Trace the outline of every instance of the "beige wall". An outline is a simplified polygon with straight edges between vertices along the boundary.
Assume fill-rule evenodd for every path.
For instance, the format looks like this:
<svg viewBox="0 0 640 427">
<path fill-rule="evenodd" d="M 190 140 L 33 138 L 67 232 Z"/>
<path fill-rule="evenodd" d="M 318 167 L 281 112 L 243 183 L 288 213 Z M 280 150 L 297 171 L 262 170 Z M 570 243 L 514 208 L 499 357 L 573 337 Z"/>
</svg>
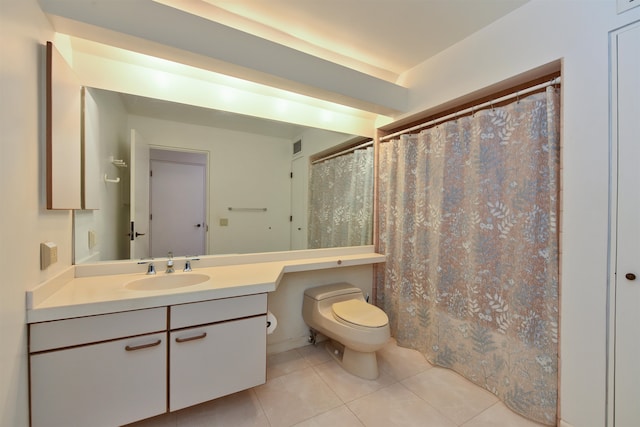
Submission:
<svg viewBox="0 0 640 427">
<path fill-rule="evenodd" d="M 0 282 L 0 425 L 16 427 L 28 425 L 28 399 L 25 312 L 25 291 L 71 264 L 71 215 L 69 211 L 46 211 L 44 188 L 44 103 L 44 43 L 53 37 L 52 29 L 35 0 L 15 1 L 2 0 L 0 12 L 0 44 L 2 51 L 0 62 L 0 183 L 0 192 L 3 203 L 1 214 L 0 260 L 3 266 Z M 52 241 L 58 244 L 59 262 L 42 272 L 39 267 L 39 244 L 44 241 Z"/>
</svg>

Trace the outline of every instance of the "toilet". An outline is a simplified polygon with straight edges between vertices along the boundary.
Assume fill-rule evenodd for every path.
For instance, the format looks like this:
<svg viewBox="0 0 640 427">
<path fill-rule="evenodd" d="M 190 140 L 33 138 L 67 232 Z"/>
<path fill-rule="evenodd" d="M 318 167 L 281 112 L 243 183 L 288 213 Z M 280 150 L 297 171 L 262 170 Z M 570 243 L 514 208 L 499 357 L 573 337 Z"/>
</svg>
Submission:
<svg viewBox="0 0 640 427">
<path fill-rule="evenodd" d="M 378 368 L 376 356 L 376 352 L 386 344 L 390 337 L 389 321 L 387 315 L 379 308 L 366 302 L 361 290 L 348 283 L 337 283 L 307 289 L 304 294 L 302 313 L 304 321 L 312 329 L 312 335 L 318 332 L 331 340 L 327 343 L 327 350 L 345 370 L 359 377 L 372 380 L 378 378 Z"/>
</svg>

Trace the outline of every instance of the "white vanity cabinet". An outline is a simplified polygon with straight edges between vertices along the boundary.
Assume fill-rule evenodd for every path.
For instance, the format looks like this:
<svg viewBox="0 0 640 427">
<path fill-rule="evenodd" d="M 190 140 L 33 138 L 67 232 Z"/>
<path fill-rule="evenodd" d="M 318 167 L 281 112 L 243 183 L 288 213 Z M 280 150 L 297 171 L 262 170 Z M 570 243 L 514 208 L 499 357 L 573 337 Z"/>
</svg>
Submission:
<svg viewBox="0 0 640 427">
<path fill-rule="evenodd" d="M 166 372 L 167 368 L 167 307 L 157 308 L 31 324 L 29 330 L 31 421 L 31 427 L 117 426 L 166 412 L 167 392 Z"/>
<path fill-rule="evenodd" d="M 169 410 L 173 411 L 266 383 L 266 324 L 267 298 L 266 294 L 252 295 L 171 306 L 170 311 L 169 355 L 170 359 L 169 380 L 170 387 L 169 402 Z"/>
<path fill-rule="evenodd" d="M 263 293 L 153 308 L 35 323 L 29 325 L 31 427 L 111 427 L 126 424 L 214 399 L 265 383 L 266 379 L 266 329 L 267 295 Z"/>
</svg>

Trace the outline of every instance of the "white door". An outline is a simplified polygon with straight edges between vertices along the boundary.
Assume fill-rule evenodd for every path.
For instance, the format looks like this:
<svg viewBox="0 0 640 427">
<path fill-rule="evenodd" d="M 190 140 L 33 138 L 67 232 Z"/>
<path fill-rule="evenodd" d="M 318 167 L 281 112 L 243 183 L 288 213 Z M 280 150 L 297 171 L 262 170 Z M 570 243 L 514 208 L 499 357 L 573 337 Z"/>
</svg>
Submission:
<svg viewBox="0 0 640 427">
<path fill-rule="evenodd" d="M 291 201 L 291 212 L 292 218 L 291 225 L 291 250 L 307 249 L 307 216 L 308 178 L 306 165 L 307 161 L 307 157 L 299 157 L 292 160 Z"/>
<path fill-rule="evenodd" d="M 130 242 L 130 259 L 139 259 L 149 257 L 149 175 L 149 146 L 140 133 L 131 128 L 130 143 L 130 228 L 129 232 Z"/>
<path fill-rule="evenodd" d="M 176 161 L 159 160 L 151 159 L 151 166 L 150 202 L 151 209 L 150 215 L 151 251 L 151 257 L 165 257 L 170 251 L 174 256 L 197 255 L 202 255 L 206 253 L 206 211 L 205 207 L 206 195 L 206 164 L 187 163 Z"/>
<path fill-rule="evenodd" d="M 617 177 L 617 234 L 615 294 L 615 370 L 614 413 L 616 427 L 640 426 L 640 228 L 640 158 L 640 24 L 636 24 L 617 33 L 617 76 L 617 94 L 617 146 L 618 150 Z"/>
</svg>

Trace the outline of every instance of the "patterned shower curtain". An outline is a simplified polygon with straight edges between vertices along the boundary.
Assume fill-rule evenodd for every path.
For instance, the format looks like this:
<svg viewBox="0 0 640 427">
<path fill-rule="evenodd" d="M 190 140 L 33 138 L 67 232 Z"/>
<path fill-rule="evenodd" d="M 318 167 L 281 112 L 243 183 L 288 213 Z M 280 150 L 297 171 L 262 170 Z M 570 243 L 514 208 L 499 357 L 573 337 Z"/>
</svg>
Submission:
<svg viewBox="0 0 640 427">
<path fill-rule="evenodd" d="M 312 165 L 310 180 L 310 198 L 308 248 L 321 248 L 366 245 L 372 244 L 373 216 L 373 166 L 374 158 L 373 146 L 365 149 L 360 149 L 348 154 L 326 160 Z"/>
<path fill-rule="evenodd" d="M 559 96 L 552 86 L 543 93 L 534 94 L 503 107 L 484 110 L 380 145 L 379 197 L 380 203 L 379 225 L 380 251 L 388 257 L 377 278 L 378 303 L 389 315 L 392 332 L 400 345 L 418 349 L 434 364 L 450 368 L 495 394 L 516 412 L 542 423 L 555 426 L 558 376 L 558 234 L 557 221 L 559 186 Z"/>
</svg>

